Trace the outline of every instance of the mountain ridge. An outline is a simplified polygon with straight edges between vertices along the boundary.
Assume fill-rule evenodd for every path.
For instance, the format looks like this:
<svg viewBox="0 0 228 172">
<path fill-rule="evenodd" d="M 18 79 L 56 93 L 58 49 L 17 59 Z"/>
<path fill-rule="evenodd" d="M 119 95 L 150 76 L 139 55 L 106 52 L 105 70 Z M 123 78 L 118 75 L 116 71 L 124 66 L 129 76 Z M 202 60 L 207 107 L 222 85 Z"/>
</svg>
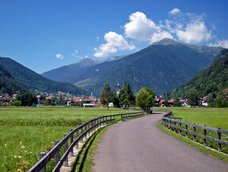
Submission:
<svg viewBox="0 0 228 172">
<path fill-rule="evenodd" d="M 188 92 L 193 89 L 197 90 L 199 94 L 199 96 L 206 96 L 210 94 L 210 93 L 214 95 L 222 93 L 223 94 L 222 92 L 227 89 L 227 94 L 228 92 L 228 49 L 224 49 L 219 56 L 217 56 L 212 64 L 206 69 L 202 71 L 195 76 L 185 84 L 180 87 L 177 89 L 172 91 L 171 96 L 174 97 L 188 97 Z"/>
<path fill-rule="evenodd" d="M 86 93 L 84 90 L 76 86 L 69 83 L 62 83 L 55 81 L 53 81 L 40 75 L 35 72 L 24 66 L 12 59 L 8 57 L 0 57 L 0 65 L 3 66 L 6 71 L 19 83 L 23 84 L 28 90 L 29 91 L 34 92 L 32 91 L 37 90 L 47 92 L 57 92 L 59 91 L 64 92 L 68 92 L 74 94 L 81 94 Z"/>
<path fill-rule="evenodd" d="M 146 86 L 151 88 L 158 94 L 162 94 L 170 91 L 186 82 L 197 73 L 203 69 L 207 68 L 213 60 L 214 56 L 220 52 L 222 48 L 206 47 L 201 46 L 199 47 L 180 43 L 173 40 L 166 39 L 159 42 L 137 52 L 113 61 L 108 61 L 87 67 L 81 68 L 71 76 L 71 79 L 66 81 L 73 83 L 98 95 L 105 83 L 109 83 L 114 89 L 117 83 L 122 83 L 126 81 L 130 83 L 134 91 L 138 91 L 141 87 Z M 66 76 L 58 79 L 58 81 L 65 81 Z M 53 76 L 49 75 L 47 78 L 54 79 Z"/>
<path fill-rule="evenodd" d="M 26 92 L 27 88 L 23 85 L 20 83 L 15 79 L 11 75 L 6 69 L 5 71 L 5 68 L 0 65 L 0 93 L 2 94 L 6 94 L 4 93 L 10 94 L 19 92 L 21 93 Z"/>
</svg>

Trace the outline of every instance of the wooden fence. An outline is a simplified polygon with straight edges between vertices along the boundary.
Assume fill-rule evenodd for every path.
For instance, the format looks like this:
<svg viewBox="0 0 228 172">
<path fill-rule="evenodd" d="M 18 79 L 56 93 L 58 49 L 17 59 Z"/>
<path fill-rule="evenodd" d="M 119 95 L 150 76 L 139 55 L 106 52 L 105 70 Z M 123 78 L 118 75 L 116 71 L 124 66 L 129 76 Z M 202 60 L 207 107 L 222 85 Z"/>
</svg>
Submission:
<svg viewBox="0 0 228 172">
<path fill-rule="evenodd" d="M 141 116 L 145 115 L 144 114 L 144 112 L 137 112 L 133 113 L 119 114 L 103 116 L 92 119 L 82 124 L 74 129 L 70 131 L 70 133 L 64 135 L 64 138 L 60 141 L 55 141 L 55 146 L 48 152 L 47 153 L 43 152 L 40 153 L 40 160 L 32 167 L 27 171 L 30 172 L 46 172 L 46 167 L 51 168 L 50 171 L 57 172 L 59 172 L 61 167 L 64 166 L 69 166 L 68 161 L 68 156 L 74 156 L 73 149 L 74 147 L 78 148 L 79 142 L 87 139 L 87 138 L 90 134 L 90 133 L 94 131 L 101 126 L 107 125 L 112 123 L 119 118 L 119 120 L 124 120 Z M 53 167 L 46 165 L 51 162 L 49 161 L 54 161 L 54 165 L 52 165 Z"/>
<path fill-rule="evenodd" d="M 162 119 L 162 124 L 169 129 L 175 132 L 193 140 L 193 141 L 198 142 L 204 145 L 218 150 L 219 152 L 228 153 L 228 130 L 224 130 L 219 128 L 211 128 L 209 127 L 196 124 L 187 122 L 183 122 L 181 118 L 179 118 L 171 117 L 172 113 L 171 111 L 170 113 L 165 115 Z"/>
</svg>

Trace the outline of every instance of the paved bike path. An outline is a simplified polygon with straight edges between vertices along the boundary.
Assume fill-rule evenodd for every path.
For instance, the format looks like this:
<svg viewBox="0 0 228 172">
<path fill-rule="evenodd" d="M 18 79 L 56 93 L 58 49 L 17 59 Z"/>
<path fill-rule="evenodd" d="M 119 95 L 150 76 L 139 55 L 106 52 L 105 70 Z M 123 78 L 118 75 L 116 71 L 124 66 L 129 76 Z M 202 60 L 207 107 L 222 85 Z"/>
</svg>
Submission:
<svg viewBox="0 0 228 172">
<path fill-rule="evenodd" d="M 91 172 L 228 172 L 228 164 L 209 156 L 186 144 L 164 133 L 156 127 L 158 121 L 162 118 L 162 114 L 157 114 L 122 122 L 111 126 L 106 132 L 99 146 L 94 159 L 94 165 Z"/>
</svg>

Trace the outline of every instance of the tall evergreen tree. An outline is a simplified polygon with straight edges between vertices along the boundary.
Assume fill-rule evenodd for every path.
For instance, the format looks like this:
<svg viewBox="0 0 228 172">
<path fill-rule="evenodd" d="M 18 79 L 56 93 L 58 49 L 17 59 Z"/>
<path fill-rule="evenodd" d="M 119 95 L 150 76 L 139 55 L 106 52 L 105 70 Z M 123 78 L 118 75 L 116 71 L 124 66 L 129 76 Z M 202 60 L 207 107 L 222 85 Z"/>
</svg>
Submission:
<svg viewBox="0 0 228 172">
<path fill-rule="evenodd" d="M 135 97 L 130 85 L 131 84 L 129 84 L 126 82 L 124 82 L 124 86 L 122 90 L 120 92 L 119 97 L 120 101 L 120 105 L 125 106 L 127 108 L 129 108 L 130 105 L 134 105 L 135 103 Z"/>
<path fill-rule="evenodd" d="M 113 101 L 114 97 L 114 94 L 109 84 L 105 84 L 100 96 L 101 103 L 109 108 L 108 104 Z"/>
</svg>

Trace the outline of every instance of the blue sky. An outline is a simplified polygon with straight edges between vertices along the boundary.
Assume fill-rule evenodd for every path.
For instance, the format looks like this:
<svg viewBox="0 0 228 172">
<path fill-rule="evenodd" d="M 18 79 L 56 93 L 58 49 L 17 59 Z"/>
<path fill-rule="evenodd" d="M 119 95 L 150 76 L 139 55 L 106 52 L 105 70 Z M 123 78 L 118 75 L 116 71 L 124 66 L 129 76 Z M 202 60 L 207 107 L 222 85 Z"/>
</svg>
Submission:
<svg viewBox="0 0 228 172">
<path fill-rule="evenodd" d="M 23 0 L 19 1 L 15 0 L 0 0 L 0 56 L 6 57 L 10 57 L 29 68 L 39 73 L 58 67 L 76 62 L 83 58 L 87 57 L 102 60 L 108 57 L 114 57 L 119 55 L 123 55 L 135 52 L 165 37 L 171 38 L 182 42 L 194 44 L 228 47 L 228 19 L 228 1 L 224 0 L 214 1 L 216 0 L 156 0 L 95 0 L 41 0 L 37 1 L 33 0 Z"/>
</svg>

